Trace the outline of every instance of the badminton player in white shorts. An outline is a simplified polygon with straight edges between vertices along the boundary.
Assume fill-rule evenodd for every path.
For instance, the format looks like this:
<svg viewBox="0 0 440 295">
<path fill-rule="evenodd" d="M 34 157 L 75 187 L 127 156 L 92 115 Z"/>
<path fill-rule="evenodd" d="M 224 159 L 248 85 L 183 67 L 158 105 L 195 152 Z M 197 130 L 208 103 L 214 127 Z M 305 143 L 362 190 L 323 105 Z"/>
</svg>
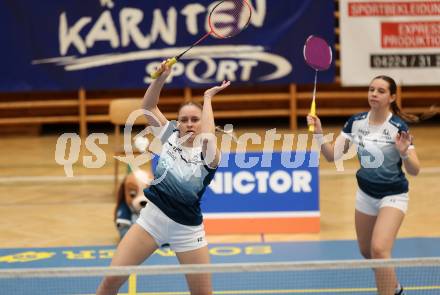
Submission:
<svg viewBox="0 0 440 295">
<path fill-rule="evenodd" d="M 407 210 L 409 185 L 406 177 L 402 169 L 403 164 L 407 173 L 414 176 L 419 173 L 420 165 L 407 125 L 404 121 L 414 122 L 418 121 L 418 117 L 403 113 L 398 106 L 396 102 L 397 85 L 393 79 L 387 76 L 378 76 L 370 83 L 368 92 L 369 112 L 358 114 L 351 117 L 345 125 L 341 134 L 333 144 L 325 143 L 321 144 L 321 150 L 325 158 L 329 161 L 339 160 L 343 153 L 347 152 L 350 144 L 354 142 L 357 148 L 357 153 L 361 166 L 356 175 L 358 186 L 356 197 L 355 224 L 359 248 L 362 255 L 366 258 L 383 259 L 390 258 L 394 242 Z M 375 270 L 376 283 L 379 294 L 384 295 L 404 294 L 393 268 L 379 268 Z M 318 117 L 308 115 L 307 120 L 309 125 L 315 125 L 315 134 L 323 134 L 321 122 Z"/>
<path fill-rule="evenodd" d="M 229 86 L 230 82 L 223 82 L 221 86 L 214 87 L 205 91 L 203 107 L 196 103 L 186 103 L 178 110 L 178 122 L 168 121 L 160 111 L 157 106 L 161 90 L 172 69 L 163 62 L 161 68 L 162 74 L 149 87 L 143 99 L 143 108 L 149 112 L 147 116 L 150 125 L 158 127 L 163 146 L 154 176 L 158 182 L 143 192 L 148 200 L 146 207 L 141 210 L 139 219 L 130 229 L 121 241 L 111 262 L 111 266 L 139 265 L 153 253 L 160 245 L 167 243 L 175 252 L 180 264 L 208 264 L 210 261 L 200 205 L 201 198 L 205 190 L 213 178 L 218 165 L 220 156 L 215 138 L 215 127 L 211 101 L 214 95 Z M 192 294 L 202 295 L 212 294 L 211 279 L 210 274 L 192 274 L 186 276 L 189 289 Z M 116 294 L 128 277 L 105 277 L 98 288 L 97 294 L 102 295 Z M 207 135 L 211 140 L 197 140 L 200 135 Z"/>
</svg>

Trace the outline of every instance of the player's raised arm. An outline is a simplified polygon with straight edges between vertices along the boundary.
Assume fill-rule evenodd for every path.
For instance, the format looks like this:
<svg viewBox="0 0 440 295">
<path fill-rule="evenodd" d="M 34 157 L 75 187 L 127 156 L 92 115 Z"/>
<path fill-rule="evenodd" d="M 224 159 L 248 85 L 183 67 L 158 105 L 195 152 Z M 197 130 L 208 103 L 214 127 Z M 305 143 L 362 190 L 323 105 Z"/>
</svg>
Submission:
<svg viewBox="0 0 440 295">
<path fill-rule="evenodd" d="M 163 87 L 167 78 L 171 72 L 171 67 L 167 65 L 166 61 L 163 61 L 159 68 L 162 72 L 159 77 L 152 82 L 148 88 L 142 100 L 142 108 L 149 112 L 146 115 L 149 124 L 153 126 L 161 126 L 165 125 L 168 121 L 159 109 L 157 105 L 159 100 L 160 94 Z"/>
<path fill-rule="evenodd" d="M 220 157 L 220 153 L 217 147 L 217 141 L 215 135 L 215 125 L 213 111 L 211 102 L 214 96 L 219 92 L 226 88 L 230 85 L 230 81 L 223 81 L 222 85 L 213 87 L 205 91 L 204 95 L 204 99 L 202 112 L 202 116 L 201 120 L 202 126 L 201 132 L 204 137 L 202 151 L 205 161 L 208 166 L 213 168 L 218 166 L 219 161 Z"/>
</svg>

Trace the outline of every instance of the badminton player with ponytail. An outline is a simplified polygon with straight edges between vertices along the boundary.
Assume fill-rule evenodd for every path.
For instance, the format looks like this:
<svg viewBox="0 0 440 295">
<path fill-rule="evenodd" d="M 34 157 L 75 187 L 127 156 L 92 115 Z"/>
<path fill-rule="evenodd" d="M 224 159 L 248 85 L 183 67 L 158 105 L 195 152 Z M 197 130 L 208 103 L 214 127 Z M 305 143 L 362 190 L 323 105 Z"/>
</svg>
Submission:
<svg viewBox="0 0 440 295">
<path fill-rule="evenodd" d="M 149 124 L 154 127 L 156 134 L 161 139 L 163 146 L 154 176 L 161 180 L 147 189 L 143 192 L 148 200 L 146 207 L 141 210 L 137 223 L 132 226 L 119 244 L 111 264 L 113 266 L 139 265 L 152 254 L 161 245 L 168 243 L 181 264 L 208 264 L 210 261 L 200 205 L 202 195 L 213 178 L 219 162 L 219 153 L 215 136 L 216 130 L 211 102 L 215 95 L 229 86 L 230 82 L 224 81 L 221 85 L 208 89 L 204 94 L 203 106 L 195 103 L 185 103 L 178 111 L 178 121 L 168 121 L 157 106 L 161 90 L 172 68 L 164 61 L 159 68 L 160 74 L 149 87 L 143 99 L 143 107 L 146 111 Z M 186 275 L 187 283 L 191 294 L 204 295 L 212 294 L 211 279 L 210 274 L 203 274 Z M 97 294 L 104 295 L 117 294 L 120 287 L 128 277 L 105 277 L 98 288 Z"/>
<path fill-rule="evenodd" d="M 397 85 L 393 79 L 387 76 L 377 76 L 370 82 L 368 93 L 369 111 L 352 116 L 347 122 L 334 143 L 323 143 L 320 148 L 324 156 L 328 161 L 336 161 L 347 151 L 351 143 L 356 144 L 358 157 L 361 165 L 356 174 L 358 189 L 356 195 L 355 224 L 358 243 L 362 255 L 368 259 L 384 259 L 391 258 L 392 249 L 397 235 L 407 210 L 409 184 L 401 166 L 403 166 L 408 174 L 415 176 L 420 172 L 420 164 L 413 143 L 413 139 L 405 122 L 417 122 L 420 118 L 402 112 L 396 102 Z M 403 289 L 398 280 L 393 268 L 376 268 L 375 272 L 376 284 L 379 294 L 384 295 L 404 294 Z M 315 136 L 324 134 L 320 119 L 315 115 L 309 115 L 307 119 L 308 125 L 313 125 Z"/>
</svg>

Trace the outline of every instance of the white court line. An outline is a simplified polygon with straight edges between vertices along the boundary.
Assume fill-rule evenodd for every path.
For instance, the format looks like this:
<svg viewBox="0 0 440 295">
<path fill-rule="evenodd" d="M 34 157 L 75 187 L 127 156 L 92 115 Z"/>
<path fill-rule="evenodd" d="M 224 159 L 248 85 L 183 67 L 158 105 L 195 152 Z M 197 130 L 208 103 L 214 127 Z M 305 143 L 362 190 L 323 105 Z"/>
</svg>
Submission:
<svg viewBox="0 0 440 295">
<path fill-rule="evenodd" d="M 79 176 L 70 177 L 62 176 L 24 176 L 0 177 L 0 184 L 16 183 L 39 182 L 59 182 L 63 183 L 70 182 L 109 182 L 114 180 L 113 175 L 83 175 Z M 338 176 L 353 175 L 358 169 L 346 169 L 343 171 L 336 171 L 336 169 L 320 169 L 320 176 Z M 436 174 L 440 173 L 440 167 L 429 167 L 421 169 L 420 175 L 427 175 Z M 120 175 L 121 180 L 125 175 Z"/>
</svg>

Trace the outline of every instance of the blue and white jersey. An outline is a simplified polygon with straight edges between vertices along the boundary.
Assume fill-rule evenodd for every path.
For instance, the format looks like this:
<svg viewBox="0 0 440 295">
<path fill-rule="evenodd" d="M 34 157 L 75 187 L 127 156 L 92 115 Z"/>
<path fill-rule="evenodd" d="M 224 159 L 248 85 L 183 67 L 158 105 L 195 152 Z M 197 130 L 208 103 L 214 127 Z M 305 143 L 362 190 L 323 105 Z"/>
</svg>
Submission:
<svg viewBox="0 0 440 295">
<path fill-rule="evenodd" d="M 382 198 L 386 196 L 408 192 L 408 181 L 402 169 L 402 161 L 398 151 L 395 146 L 395 138 L 398 133 L 404 131 L 408 131 L 408 126 L 402 119 L 395 115 L 391 114 L 383 124 L 379 126 L 369 124 L 369 111 L 352 116 L 345 124 L 341 134 L 357 146 L 357 153 L 361 166 L 356 175 L 358 184 L 360 189 L 369 195 L 376 198 Z M 415 148 L 411 143 L 410 149 Z"/>
<path fill-rule="evenodd" d="M 179 142 L 178 130 L 176 128 L 176 121 L 171 121 L 165 126 L 161 136 L 161 140 L 163 145 L 159 160 L 154 173 L 155 184 L 144 190 L 145 196 L 169 217 L 176 222 L 181 224 L 193 226 L 200 225 L 203 220 L 200 205 L 201 197 L 214 176 L 216 169 L 212 169 L 206 165 L 203 159 L 201 147 L 190 148 L 182 146 Z"/>
</svg>

